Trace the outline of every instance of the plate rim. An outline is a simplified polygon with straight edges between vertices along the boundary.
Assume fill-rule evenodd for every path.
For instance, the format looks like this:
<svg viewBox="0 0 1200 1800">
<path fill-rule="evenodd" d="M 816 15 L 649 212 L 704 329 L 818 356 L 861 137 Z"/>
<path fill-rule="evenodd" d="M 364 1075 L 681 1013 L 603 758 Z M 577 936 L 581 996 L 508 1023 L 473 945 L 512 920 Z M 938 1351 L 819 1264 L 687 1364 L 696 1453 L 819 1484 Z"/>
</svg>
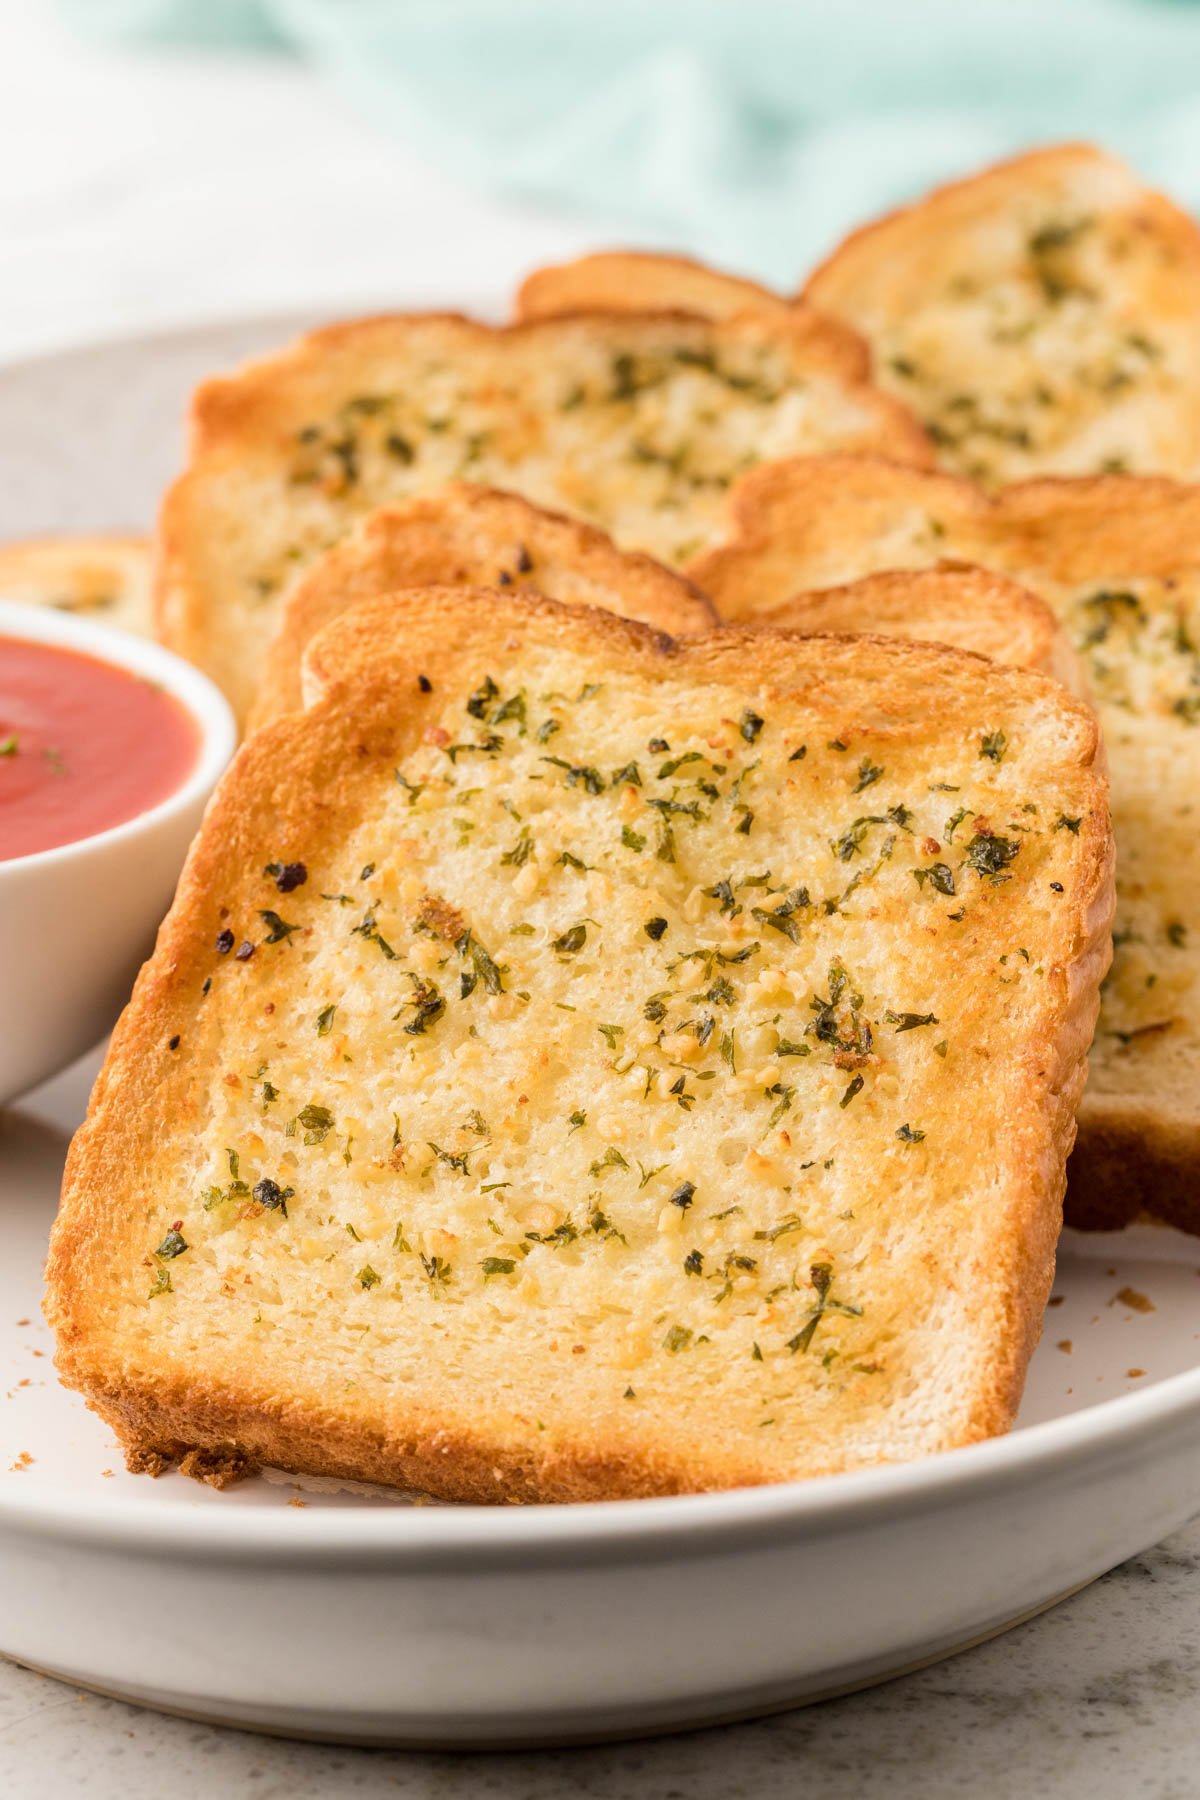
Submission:
<svg viewBox="0 0 1200 1800">
<path fill-rule="evenodd" d="M 328 1566 L 344 1569 L 360 1564 L 411 1567 L 424 1573 L 496 1567 L 498 1558 L 520 1554 L 507 1568 L 675 1558 L 830 1535 L 930 1510 L 1012 1490 L 1035 1478 L 1060 1478 L 1113 1450 L 1133 1454 L 1142 1440 L 1200 1419 L 1200 1358 L 1196 1365 L 1150 1385 L 998 1437 L 905 1462 L 761 1486 L 656 1498 L 515 1506 L 426 1506 L 387 1502 L 373 1509 L 254 1508 L 188 1505 L 156 1509 L 134 1495 L 71 1497 L 0 1483 L 0 1529 L 153 1556 L 245 1561 L 277 1567 L 318 1557 Z M 65 341 L 0 357 L 0 377 L 85 355 L 157 348 L 211 332 L 279 331 L 281 344 L 334 311 L 323 306 L 217 312 Z M 347 302 L 341 316 L 367 317 L 389 312 L 453 310 L 493 319 L 500 311 L 496 289 L 481 288 L 455 301 L 410 308 L 372 294 Z"/>
<path fill-rule="evenodd" d="M 268 330 L 281 332 L 277 348 L 284 349 L 295 337 L 337 320 L 362 320 L 397 315 L 459 314 L 493 324 L 517 323 L 506 304 L 507 291 L 489 284 L 461 292 L 456 299 L 431 297 L 426 303 L 407 307 L 394 296 L 367 292 L 330 305 L 267 307 L 183 314 L 178 320 L 154 319 L 142 325 L 115 326 L 98 334 L 66 336 L 59 342 L 0 352 L 0 378 L 68 358 L 149 348 L 219 332 L 235 334 Z M 215 378 L 231 371 L 219 368 L 211 372 Z"/>
<path fill-rule="evenodd" d="M 505 1568 L 677 1558 L 777 1544 L 781 1539 L 825 1537 L 1013 1491 L 1033 1480 L 1063 1479 L 1111 1450 L 1134 1456 L 1145 1440 L 1200 1419 L 1199 1366 L 1163 1378 L 1142 1392 L 1124 1394 L 990 1440 L 904 1462 L 799 1480 L 690 1495 L 561 1504 L 436 1506 L 388 1503 L 371 1510 L 178 1506 L 155 1511 L 133 1495 L 114 1494 L 112 1501 L 0 1491 L 0 1528 L 151 1556 L 243 1561 L 282 1567 L 318 1556 L 327 1567 L 410 1567 L 423 1573 L 497 1566 L 499 1558 L 521 1556 Z M 280 1533 L 283 1512 L 291 1523 Z"/>
</svg>

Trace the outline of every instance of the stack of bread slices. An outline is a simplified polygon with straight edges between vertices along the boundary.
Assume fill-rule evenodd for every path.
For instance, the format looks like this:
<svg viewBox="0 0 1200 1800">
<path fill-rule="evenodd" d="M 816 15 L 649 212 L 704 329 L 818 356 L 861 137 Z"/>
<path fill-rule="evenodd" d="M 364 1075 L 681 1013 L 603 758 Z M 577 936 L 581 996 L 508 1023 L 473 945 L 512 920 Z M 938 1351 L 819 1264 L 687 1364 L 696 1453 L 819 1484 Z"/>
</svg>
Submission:
<svg viewBox="0 0 1200 1800">
<path fill-rule="evenodd" d="M 72 1147 L 48 1273 L 61 1372 L 119 1432 L 134 1468 L 176 1465 L 220 1485 L 260 1463 L 482 1502 L 630 1497 L 784 1480 L 910 1458 L 994 1435 L 1012 1424 L 1049 1293 L 1064 1196 L 1072 1223 L 1112 1228 L 1144 1213 L 1200 1231 L 1200 487 L 1200 231 L 1099 150 L 1066 145 L 986 171 L 854 234 L 793 299 L 678 257 L 606 253 L 531 275 L 506 326 L 435 314 L 339 323 L 197 392 L 186 468 L 164 500 L 153 554 L 154 630 L 224 687 L 247 735 L 211 806 Z M 63 565 L 26 546 L 30 579 L 62 604 Z M 126 545 L 125 588 L 133 623 L 150 553 Z"/>
</svg>

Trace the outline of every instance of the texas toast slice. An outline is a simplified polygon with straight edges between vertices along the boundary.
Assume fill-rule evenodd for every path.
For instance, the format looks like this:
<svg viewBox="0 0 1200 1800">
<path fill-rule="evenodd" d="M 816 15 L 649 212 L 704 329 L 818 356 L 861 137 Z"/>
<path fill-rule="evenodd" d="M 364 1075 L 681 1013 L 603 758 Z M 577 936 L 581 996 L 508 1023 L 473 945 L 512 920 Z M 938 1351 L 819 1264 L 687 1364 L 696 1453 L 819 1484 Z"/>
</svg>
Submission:
<svg viewBox="0 0 1200 1800">
<path fill-rule="evenodd" d="M 975 1441 L 1010 1425 L 1051 1280 L 1065 1165 L 1110 936 L 1111 840 L 1095 719 L 1051 679 L 931 645 L 731 631 L 681 645 L 616 616 L 503 593 L 442 588 L 353 609 L 317 638 L 307 657 L 308 712 L 285 716 L 247 741 L 217 794 L 72 1147 L 50 1256 L 48 1304 L 63 1373 L 117 1429 L 137 1467 L 183 1456 L 212 1471 L 257 1462 L 407 1485 L 466 1500 L 567 1500 L 710 1489 L 860 1467 Z"/>
<path fill-rule="evenodd" d="M 597 606 L 680 636 L 710 630 L 718 622 L 710 602 L 690 581 L 641 553 L 620 551 L 605 533 L 580 521 L 532 505 L 515 495 L 467 483 L 452 483 L 440 490 L 371 514 L 309 569 L 285 600 L 278 630 L 268 649 L 262 681 L 249 719 L 252 729 L 301 704 L 300 669 L 304 650 L 317 632 L 357 602 L 406 588 L 436 585 L 528 587 L 566 603 Z"/>
<path fill-rule="evenodd" d="M 871 342 L 878 381 L 911 406 L 934 437 L 941 466 L 992 485 L 1037 475 L 1156 471 L 1192 479 L 1200 473 L 1200 230 L 1192 219 L 1114 158 L 1089 144 L 1064 144 L 1026 154 L 954 183 L 853 233 L 810 278 L 802 294 L 807 301 L 852 323 Z"/>
<path fill-rule="evenodd" d="M 1163 479 L 1124 477 L 1029 482 L 1002 489 L 991 500 L 955 478 L 904 471 L 876 459 L 810 459 L 750 477 L 736 497 L 733 537 L 695 571 L 725 618 L 765 618 L 797 591 L 847 582 L 874 570 L 934 566 L 943 558 L 971 561 L 1024 583 L 1053 607 L 1080 659 L 1106 736 L 1118 857 L 1115 961 L 1105 992 L 1067 1200 L 1068 1222 L 1109 1229 L 1146 1210 L 1186 1230 L 1200 1231 L 1200 720 L 1200 488 Z"/>
<path fill-rule="evenodd" d="M 193 403 L 190 467 L 167 495 L 160 519 L 157 603 L 161 635 L 218 681 L 245 719 L 286 593 L 310 563 L 370 511 L 462 478 L 517 491 L 538 504 L 566 511 L 608 530 L 621 545 L 681 566 L 715 538 L 728 485 L 763 458 L 833 449 L 872 449 L 904 461 L 928 462 L 929 443 L 902 405 L 870 385 L 866 346 L 845 326 L 802 311 L 713 322 L 688 315 L 595 313 L 494 329 L 456 316 L 394 316 L 334 325 L 228 378 L 203 384 Z"/>
<path fill-rule="evenodd" d="M 78 537 L 64 536 L 0 542 L 0 598 L 77 613 L 146 636 L 153 636 L 152 606 L 151 551 L 148 539 L 130 534 L 99 534 Z"/>
</svg>

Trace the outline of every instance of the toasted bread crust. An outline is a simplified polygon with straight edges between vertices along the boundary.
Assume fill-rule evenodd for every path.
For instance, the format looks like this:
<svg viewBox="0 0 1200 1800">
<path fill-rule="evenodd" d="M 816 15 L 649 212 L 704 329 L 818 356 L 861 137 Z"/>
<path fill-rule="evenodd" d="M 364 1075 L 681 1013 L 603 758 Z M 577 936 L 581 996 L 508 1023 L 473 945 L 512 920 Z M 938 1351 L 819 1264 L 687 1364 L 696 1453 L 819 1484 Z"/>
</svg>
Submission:
<svg viewBox="0 0 1200 1800">
<path fill-rule="evenodd" d="M 677 305 L 641 315 L 621 308 L 579 307 L 550 319 L 519 320 L 492 326 L 458 313 L 384 314 L 336 322 L 308 333 L 276 355 L 253 361 L 232 375 L 210 378 L 194 391 L 189 418 L 189 443 L 193 458 L 228 447 L 239 450 L 246 427 L 278 428 L 281 395 L 316 407 L 332 388 L 336 392 L 341 368 L 331 359 L 392 351 L 398 336 L 427 327 L 433 334 L 445 329 L 449 345 L 488 347 L 525 341 L 551 352 L 556 346 L 558 326 L 574 323 L 599 333 L 632 317 L 687 322 L 703 317 Z M 848 384 L 870 386 L 871 355 L 864 338 L 841 320 L 808 307 L 792 307 L 768 320 L 740 313 L 725 322 L 765 342 L 777 335 Z M 881 433 L 923 465 L 931 459 L 928 443 L 904 406 L 888 401 L 879 410 Z"/>
<path fill-rule="evenodd" d="M 75 537 L 49 537 L 0 543 L 0 597 L 83 614 L 144 636 L 153 636 L 151 593 L 151 549 L 147 538 L 132 534 L 106 533 Z"/>
<path fill-rule="evenodd" d="M 933 558 L 933 566 L 887 568 L 887 552 L 847 542 L 843 521 L 850 515 L 883 531 L 918 498 L 927 514 L 982 521 L 992 518 L 999 503 L 956 476 L 923 473 L 916 487 L 903 467 L 876 457 L 791 459 L 748 474 L 730 493 L 728 539 L 692 564 L 692 572 L 724 620 L 803 630 L 860 630 L 930 639 L 1051 674 L 1082 698 L 1088 695 L 1082 664 L 1051 608 L 1027 585 L 953 556 Z M 1059 519 L 1072 505 L 1086 509 L 1089 532 L 1097 517 L 1120 518 L 1124 478 L 1098 478 L 1098 485 L 1051 478 L 1006 490 L 1014 517 Z M 1147 483 L 1175 520 L 1173 501 L 1188 491 L 1175 482 Z M 815 585 L 800 593 L 794 588 L 801 569 Z M 901 565 L 911 561 L 906 543 L 894 552 Z M 1169 555 L 1170 522 L 1162 532 L 1162 550 Z M 873 573 L 854 577 L 859 567 L 872 567 Z"/>
<path fill-rule="evenodd" d="M 762 625 L 806 634 L 862 632 L 941 644 L 979 654 L 1005 664 L 1033 669 L 1054 677 L 1084 699 L 1087 689 L 1081 666 L 1050 608 L 1028 589 L 979 567 L 945 565 L 926 571 L 881 571 L 850 583 L 798 595 L 756 615 Z"/>
<path fill-rule="evenodd" d="M 761 1442 L 724 1455 L 698 1448 L 685 1458 L 669 1433 L 648 1435 L 624 1412 L 619 1432 L 576 1415 L 555 1434 L 504 1435 L 481 1408 L 466 1419 L 392 1388 L 386 1407 L 278 1375 L 266 1340 L 247 1362 L 231 1340 L 215 1367 L 176 1357 L 166 1337 L 148 1354 L 122 1339 L 112 1302 L 130 1256 L 137 1288 L 147 1232 L 179 1195 L 155 1192 L 165 1135 L 192 1132 L 214 1081 L 209 1057 L 190 1070 L 173 1047 L 200 1029 L 201 985 L 213 966 L 212 929 L 217 920 L 246 918 L 261 901 L 264 850 L 286 857 L 341 839 L 422 733 L 439 690 L 463 678 L 457 642 L 466 626 L 482 667 L 535 666 L 585 643 L 597 673 L 616 681 L 748 692 L 772 707 L 802 696 L 828 730 L 858 730 L 869 713 L 876 742 L 899 756 L 932 689 L 945 696 L 946 743 L 1007 712 L 1040 735 L 1039 771 L 1052 768 L 1086 815 L 1077 837 L 1046 840 L 1071 884 L 1053 912 L 1054 965 L 1032 989 L 1010 1079 L 1022 1102 L 1005 1120 L 1004 1157 L 990 1174 L 987 1206 L 973 1216 L 974 1247 L 957 1246 L 956 1280 L 974 1293 L 970 1334 L 952 1353 L 968 1359 L 968 1385 L 943 1418 L 925 1420 L 925 1449 L 978 1440 L 1011 1424 L 1051 1283 L 1063 1177 L 1109 943 L 1113 874 L 1098 734 L 1091 714 L 1046 678 L 931 645 L 731 630 L 681 645 L 632 622 L 523 595 L 440 589 L 364 603 L 336 621 L 311 644 L 305 678 L 312 710 L 280 719 L 248 740 L 215 796 L 154 951 L 115 1034 L 85 1122 L 72 1144 L 49 1257 L 47 1310 L 58 1337 L 60 1371 L 117 1430 L 138 1467 L 195 1450 L 317 1472 L 384 1481 L 464 1500 L 568 1500 L 663 1493 L 780 1479 Z M 847 1465 L 835 1455 L 808 1472 Z"/>
<path fill-rule="evenodd" d="M 871 385 L 867 348 L 848 327 L 803 309 L 711 322 L 683 313 L 590 312 L 493 328 L 450 314 L 383 317 L 333 325 L 234 376 L 204 383 L 192 403 L 190 468 L 168 492 L 160 515 L 156 576 L 157 622 L 162 639 L 214 676 L 245 718 L 283 598 L 310 562 L 377 505 L 403 500 L 466 474 L 609 528 L 622 548 L 640 548 L 678 566 L 712 537 L 721 489 L 755 458 L 781 449 L 866 448 L 923 464 L 932 460 L 929 442 L 903 406 Z M 709 422 L 687 428 L 679 407 L 694 406 Z"/>
<path fill-rule="evenodd" d="M 784 309 L 790 304 L 784 297 L 746 278 L 733 276 L 687 256 L 626 250 L 591 253 L 563 264 L 546 266 L 533 271 L 521 284 L 515 300 L 514 315 L 519 321 L 543 318 L 589 308 L 641 311 L 686 309 L 716 319 L 746 311 Z"/>
<path fill-rule="evenodd" d="M 858 455 L 784 459 L 748 473 L 730 490 L 724 541 L 689 565 L 689 575 L 710 597 L 723 620 L 742 622 L 762 616 L 815 585 L 842 586 L 863 576 L 849 572 L 869 564 L 873 573 L 895 568 L 926 569 L 949 560 L 961 567 L 964 543 L 982 568 L 991 553 L 999 567 L 1019 565 L 1063 583 L 1100 581 L 1123 570 L 1169 582 L 1200 563 L 1200 486 L 1165 476 L 1038 477 L 987 493 L 953 474 L 915 470 L 885 458 Z M 934 527 L 921 536 L 920 520 Z M 896 563 L 879 562 L 894 553 Z"/>
<path fill-rule="evenodd" d="M 1090 141 L 1080 139 L 1021 152 L 937 185 L 915 200 L 892 208 L 851 231 L 809 274 L 797 298 L 807 297 L 814 289 L 825 289 L 839 296 L 843 285 L 874 264 L 879 239 L 902 226 L 917 232 L 920 241 L 924 240 L 930 210 L 946 207 L 945 217 L 972 218 L 982 200 L 1006 200 L 1029 179 L 1035 180 L 1043 173 L 1055 174 L 1077 162 L 1087 165 L 1100 161 L 1124 172 L 1124 166 Z M 861 264 L 858 259 L 860 251 L 866 253 Z"/>
<path fill-rule="evenodd" d="M 316 633 L 357 602 L 404 588 L 500 581 L 505 586 L 532 587 L 568 603 L 598 606 L 681 637 L 712 629 L 717 618 L 710 602 L 696 586 L 644 554 L 620 551 L 600 529 L 529 504 L 518 496 L 471 484 L 455 483 L 435 493 L 371 514 L 343 541 L 319 560 L 287 598 L 250 719 L 252 730 L 301 704 L 300 668 L 304 650 Z"/>
<path fill-rule="evenodd" d="M 1153 1099 L 1089 1103 L 1085 1094 L 1079 1134 L 1069 1164 L 1069 1183 L 1064 1205 L 1066 1223 L 1078 1230 L 1112 1231 L 1149 1219 L 1192 1235 L 1200 1235 L 1195 1119 L 1173 1119 L 1156 1109 Z"/>
<path fill-rule="evenodd" d="M 927 544 L 913 545 L 913 518 L 988 520 L 998 503 L 962 477 L 924 470 L 914 482 L 911 470 L 889 459 L 864 455 L 784 459 L 748 473 L 731 489 L 726 508 L 726 528 L 720 543 L 691 562 L 688 573 L 709 596 L 723 621 L 744 623 L 806 592 L 845 584 L 888 568 L 927 568 L 941 560 L 940 540 L 932 533 Z M 875 535 L 860 543 L 864 523 Z"/>
<path fill-rule="evenodd" d="M 1187 861 L 1195 838 L 1182 819 L 1152 839 L 1157 822 L 1169 823 L 1171 795 L 1185 810 L 1191 803 L 1179 756 L 1192 753 L 1189 688 L 1175 702 L 1149 699 L 1142 705 L 1152 736 L 1128 743 L 1122 694 L 1105 709 L 1109 679 L 1126 668 L 1132 680 L 1163 665 L 1164 646 L 1144 654 L 1090 602 L 1108 595 L 1118 608 L 1135 599 L 1150 623 L 1178 614 L 1179 645 L 1186 647 L 1200 570 L 1200 488 L 1162 477 L 1043 478 L 1002 489 L 990 498 L 956 477 L 907 471 L 876 459 L 828 458 L 781 464 L 750 474 L 731 498 L 733 530 L 729 540 L 691 569 L 726 618 L 763 617 L 799 587 L 840 584 L 868 569 L 931 566 L 951 554 L 1012 575 L 1047 597 L 1081 646 L 1085 667 L 1096 655 L 1109 667 L 1091 682 L 1112 738 L 1120 879 L 1130 881 L 1129 908 L 1143 903 L 1148 883 L 1174 893 L 1174 912 L 1165 914 L 1170 943 L 1125 948 L 1101 1017 L 1101 1039 L 1093 1054 L 1093 1079 L 1080 1109 L 1080 1144 L 1072 1160 L 1066 1211 L 1070 1225 L 1106 1229 L 1145 1210 L 1200 1234 L 1200 1067 L 1194 1050 L 1169 1077 L 1163 1056 L 1181 1036 L 1178 1022 L 1165 1037 L 1155 1034 L 1157 996 L 1171 995 L 1197 938 Z M 1135 1017 L 1119 1012 L 1122 970 L 1134 953 L 1155 954 Z M 1200 1035 L 1195 986 L 1162 1003 L 1169 1018 L 1174 1008 L 1192 1041 Z M 1121 817 L 1131 818 L 1139 836 L 1140 866 L 1120 864 Z"/>
<path fill-rule="evenodd" d="M 1200 231 L 1193 220 L 1163 195 L 1141 185 L 1120 162 L 1086 142 L 1036 149 L 944 186 L 854 231 L 808 279 L 800 297 L 849 321 L 866 334 L 875 352 L 877 380 L 912 404 L 939 442 L 939 463 L 993 485 L 1046 473 L 1087 474 L 1113 468 L 1194 478 L 1200 471 Z"/>
</svg>

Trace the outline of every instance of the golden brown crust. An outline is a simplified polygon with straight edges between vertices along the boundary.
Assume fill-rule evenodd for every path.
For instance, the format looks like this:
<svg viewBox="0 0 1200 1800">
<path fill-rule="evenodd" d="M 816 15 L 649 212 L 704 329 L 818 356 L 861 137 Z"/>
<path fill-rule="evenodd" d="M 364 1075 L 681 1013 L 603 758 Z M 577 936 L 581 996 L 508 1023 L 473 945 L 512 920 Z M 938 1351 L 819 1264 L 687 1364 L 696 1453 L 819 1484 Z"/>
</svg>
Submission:
<svg viewBox="0 0 1200 1800">
<path fill-rule="evenodd" d="M 996 503 L 969 482 L 951 474 L 912 471 L 897 461 L 869 455 L 784 458 L 748 472 L 731 488 L 726 505 L 726 527 L 720 543 L 688 564 L 688 574 L 712 600 L 722 620 L 745 623 L 804 592 L 848 583 L 882 567 L 926 567 L 940 558 L 937 543 L 931 538 L 928 554 L 914 553 L 910 543 L 912 514 L 934 519 L 988 517 Z M 896 562 L 882 563 L 875 538 L 860 542 L 864 520 L 880 536 L 898 520 Z"/>
<path fill-rule="evenodd" d="M 573 1446 L 536 1455 L 527 1447 L 512 1447 L 414 1416 L 405 1431 L 390 1430 L 299 1406 L 279 1396 L 268 1396 L 249 1413 L 243 1395 L 210 1390 L 204 1400 L 205 1448 L 194 1448 L 197 1430 L 196 1395 L 190 1385 L 174 1401 L 164 1393 L 133 1388 L 92 1403 L 125 1444 L 136 1446 L 126 1456 L 131 1472 L 162 1473 L 174 1465 L 213 1486 L 228 1486 L 261 1464 L 317 1476 L 371 1482 L 467 1504 L 574 1503 L 619 1498 L 647 1498 L 762 1484 L 767 1478 L 751 1463 L 710 1478 L 649 1453 L 588 1444 L 585 1433 Z"/>
<path fill-rule="evenodd" d="M 965 543 L 982 564 L 988 552 L 1066 582 L 1099 580 L 1123 570 L 1167 580 L 1200 563 L 1200 486 L 1164 476 L 1037 477 L 986 493 L 959 476 L 910 468 L 885 457 L 858 455 L 782 459 L 746 473 L 730 490 L 724 541 L 689 564 L 688 574 L 709 595 L 722 618 L 732 621 L 757 617 L 813 585 L 844 585 L 864 563 L 874 568 L 893 543 L 899 566 L 924 569 L 948 556 L 961 559 Z M 925 520 L 934 530 L 922 539 L 913 527 Z"/>
<path fill-rule="evenodd" d="M 455 315 L 409 315 L 360 320 L 333 325 L 235 375 L 202 384 L 192 403 L 190 468 L 167 493 L 159 519 L 155 583 L 158 630 L 164 641 L 214 676 L 245 718 L 282 600 L 306 567 L 369 510 L 427 492 L 464 473 L 609 528 L 621 546 L 646 550 L 677 566 L 710 538 L 723 484 L 757 454 L 832 446 L 883 451 L 900 459 L 928 465 L 932 447 L 905 407 L 870 384 L 867 347 L 847 326 L 803 308 L 712 322 L 684 313 L 586 312 L 492 328 Z M 671 388 L 708 421 L 683 431 Z"/>
<path fill-rule="evenodd" d="M 565 264 L 549 265 L 535 270 L 522 281 L 515 300 L 514 317 L 523 321 L 595 307 L 635 311 L 684 309 L 718 319 L 744 311 L 785 309 L 789 303 L 784 297 L 748 279 L 731 275 L 687 256 L 627 250 L 586 254 Z"/>
<path fill-rule="evenodd" d="M 809 274 L 796 299 L 807 299 L 816 290 L 840 298 L 843 281 L 850 282 L 861 269 L 860 255 L 868 266 L 874 265 L 877 240 L 896 240 L 897 228 L 904 228 L 905 234 L 923 241 L 929 210 L 949 208 L 948 217 L 961 206 L 964 217 L 975 213 L 981 191 L 1005 199 L 1043 171 L 1054 171 L 1073 162 L 1113 161 L 1095 145 L 1083 139 L 1021 152 L 934 187 L 915 200 L 888 210 L 850 232 Z"/>
<path fill-rule="evenodd" d="M 515 495 L 466 483 L 454 483 L 437 492 L 369 515 L 358 528 L 317 562 L 287 598 L 278 630 L 267 654 L 262 683 L 249 719 L 252 730 L 301 704 L 300 667 L 305 648 L 318 631 L 356 603 L 404 588 L 498 582 L 505 587 L 534 588 L 566 603 L 599 606 L 681 637 L 709 630 L 717 621 L 710 601 L 694 584 L 641 553 L 619 551 L 607 534 L 580 521 L 532 505 Z"/>
<path fill-rule="evenodd" d="M 146 636 L 153 636 L 151 596 L 151 550 L 148 538 L 130 533 L 106 533 L 83 536 L 54 536 L 0 543 L 0 597 L 76 613 Z"/>
<path fill-rule="evenodd" d="M 1086 699 L 1083 672 L 1052 611 L 1039 597 L 1017 583 L 972 565 L 946 565 L 928 571 L 881 571 L 846 584 L 802 594 L 767 609 L 757 616 L 760 625 L 807 634 L 864 632 L 942 644 L 1050 675 Z"/>
<path fill-rule="evenodd" d="M 1039 736 L 1039 771 L 1052 768 L 1084 815 L 1077 835 L 1047 840 L 1071 884 L 1053 913 L 1055 958 L 1028 1004 L 1033 1010 L 1005 1078 L 1022 1100 L 1006 1119 L 1003 1152 L 989 1168 L 988 1206 L 951 1282 L 976 1295 L 969 1341 L 952 1354 L 968 1357 L 972 1376 L 961 1408 L 927 1421 L 926 1446 L 972 1441 L 1009 1426 L 1052 1277 L 1063 1175 L 1108 946 L 1113 873 L 1098 736 L 1092 715 L 1046 678 L 926 644 L 732 630 L 680 645 L 631 621 L 513 594 L 440 589 L 408 594 L 403 618 L 394 601 L 367 601 L 339 619 L 310 645 L 306 675 L 311 711 L 282 718 L 246 742 L 213 801 L 155 948 L 115 1033 L 84 1124 L 71 1147 L 49 1258 L 47 1311 L 57 1335 L 59 1367 L 141 1458 L 205 1453 L 202 1467 L 224 1469 L 239 1459 L 402 1484 L 460 1499 L 577 1499 L 665 1493 L 777 1478 L 751 1442 L 738 1457 L 703 1454 L 682 1463 L 672 1445 L 628 1429 L 596 1433 L 582 1417 L 553 1441 L 498 1438 L 485 1414 L 455 1417 L 391 1395 L 386 1418 L 346 1390 L 290 1384 L 260 1356 L 199 1369 L 165 1337 L 148 1353 L 114 1337 L 112 1298 L 122 1257 L 137 1257 L 162 1206 L 171 1135 L 192 1132 L 216 1073 L 205 1061 L 187 1065 L 170 1045 L 198 1029 L 203 979 L 213 966 L 212 929 L 220 920 L 246 918 L 261 899 L 260 867 L 267 849 L 283 859 L 343 837 L 420 734 L 440 687 L 461 678 L 460 631 L 467 619 L 482 665 L 577 650 L 582 642 L 606 677 L 683 685 L 689 693 L 733 687 L 768 694 L 777 705 L 801 697 L 831 730 L 856 728 L 869 715 L 877 743 L 899 756 L 937 690 L 948 745 L 1010 708 Z M 427 701 L 417 676 L 426 673 L 435 698 Z"/>
<path fill-rule="evenodd" d="M 701 316 L 679 306 L 630 315 L 628 309 L 583 306 L 547 319 L 527 319 L 492 326 L 459 313 L 382 314 L 336 322 L 309 332 L 276 355 L 258 359 L 232 375 L 209 378 L 194 391 L 190 411 L 190 449 L 193 457 L 229 446 L 240 447 L 243 431 L 260 423 L 276 429 L 281 392 L 299 403 L 299 412 L 316 409 L 338 379 L 337 358 L 388 354 L 399 336 L 423 327 L 447 331 L 447 343 L 490 347 L 524 341 L 553 354 L 562 324 L 584 324 L 598 333 L 632 319 L 689 321 Z M 822 366 L 850 383 L 869 385 L 871 356 L 863 337 L 840 320 L 809 307 L 788 306 L 779 316 L 737 315 L 725 322 L 769 342 L 777 333 L 799 353 L 814 356 Z M 904 408 L 892 403 L 883 409 L 896 438 L 914 449 L 914 460 L 929 461 L 929 445 Z"/>
<path fill-rule="evenodd" d="M 1021 538 L 1023 554 L 1044 564 L 1056 579 L 1066 582 L 1096 580 L 1099 571 L 1134 567 L 1139 574 L 1171 580 L 1200 560 L 1200 486 L 1166 477 L 1110 474 L 1090 477 L 1042 477 L 1011 485 L 995 494 L 996 529 Z"/>
</svg>

